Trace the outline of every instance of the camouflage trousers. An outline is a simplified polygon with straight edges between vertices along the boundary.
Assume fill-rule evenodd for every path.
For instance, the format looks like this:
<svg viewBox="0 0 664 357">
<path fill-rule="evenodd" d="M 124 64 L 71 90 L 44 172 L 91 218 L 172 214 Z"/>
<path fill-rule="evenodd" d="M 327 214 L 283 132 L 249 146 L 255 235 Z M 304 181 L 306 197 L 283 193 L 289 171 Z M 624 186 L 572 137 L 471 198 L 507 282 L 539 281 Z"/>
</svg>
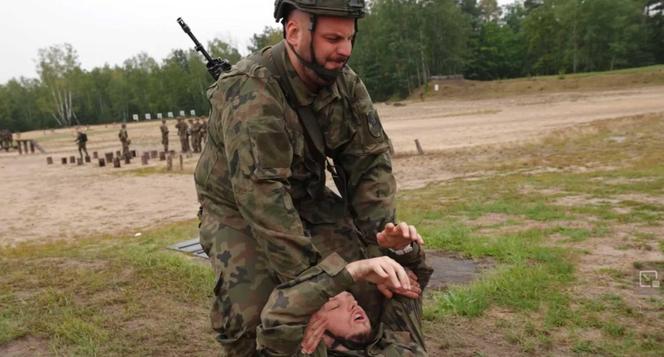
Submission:
<svg viewBox="0 0 664 357">
<path fill-rule="evenodd" d="M 169 141 L 167 136 L 163 137 L 162 138 L 162 144 L 164 147 L 164 152 L 168 152 L 168 149 Z"/>
<path fill-rule="evenodd" d="M 180 136 L 181 150 L 184 153 L 189 152 L 189 140 L 187 136 Z"/>
<path fill-rule="evenodd" d="M 89 155 L 87 151 L 86 145 L 84 143 L 83 145 L 79 145 L 78 148 L 79 154 L 82 161 L 84 159 L 83 152 L 85 152 L 85 157 L 88 157 Z"/>
<path fill-rule="evenodd" d="M 203 215 L 200 231 L 201 244 L 209 257 L 217 279 L 214 289 L 211 317 L 212 328 L 219 333 L 217 338 L 222 347 L 222 356 L 256 356 L 256 328 L 260 322 L 261 311 L 278 282 L 268 270 L 265 258 L 260 251 L 248 227 L 244 229 L 232 228 L 222 224 L 206 211 Z M 350 218 L 343 218 L 334 222 L 318 222 L 314 224 L 303 222 L 315 245 L 323 258 L 333 252 L 337 252 L 349 262 L 365 258 L 366 250 Z M 373 323 L 378 323 L 383 302 L 383 298 L 373 285 L 362 283 L 355 286 L 351 292 L 359 303 L 365 310 Z"/>
</svg>

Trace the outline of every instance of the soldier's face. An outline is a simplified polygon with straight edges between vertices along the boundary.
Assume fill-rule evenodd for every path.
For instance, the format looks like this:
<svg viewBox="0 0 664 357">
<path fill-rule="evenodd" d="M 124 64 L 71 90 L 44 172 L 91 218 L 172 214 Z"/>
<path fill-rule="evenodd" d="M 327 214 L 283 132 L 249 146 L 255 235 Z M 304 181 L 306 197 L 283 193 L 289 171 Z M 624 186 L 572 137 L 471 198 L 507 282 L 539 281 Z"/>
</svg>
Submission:
<svg viewBox="0 0 664 357">
<path fill-rule="evenodd" d="M 327 330 L 334 335 L 352 341 L 363 343 L 367 342 L 371 334 L 371 324 L 364 310 L 358 304 L 353 295 L 347 292 L 342 292 L 329 300 L 321 309 L 320 313 L 327 318 L 328 324 Z"/>
<path fill-rule="evenodd" d="M 317 62 L 330 70 L 338 70 L 342 68 L 351 56 L 352 48 L 352 42 L 355 30 L 355 21 L 351 18 L 329 17 L 318 17 L 316 30 L 313 34 L 314 49 Z"/>
</svg>

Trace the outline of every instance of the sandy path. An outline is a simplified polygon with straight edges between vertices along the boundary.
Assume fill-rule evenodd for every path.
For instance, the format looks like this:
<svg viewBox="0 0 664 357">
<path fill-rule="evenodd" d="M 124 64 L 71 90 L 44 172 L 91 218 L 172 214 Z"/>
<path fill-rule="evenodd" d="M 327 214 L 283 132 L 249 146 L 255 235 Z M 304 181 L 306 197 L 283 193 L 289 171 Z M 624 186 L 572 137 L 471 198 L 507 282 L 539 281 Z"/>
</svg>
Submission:
<svg viewBox="0 0 664 357">
<path fill-rule="evenodd" d="M 46 167 L 44 155 L 19 156 L 15 153 L 0 153 L 0 195 L 5 203 L 0 212 L 0 245 L 22 242 L 67 238 L 102 233 L 119 233 L 132 234 L 141 229 L 172 221 L 194 218 L 197 210 L 196 195 L 192 176 L 180 174 L 140 176 L 120 174 L 117 169 L 99 168 L 94 165 L 80 167 L 59 165 L 59 157 L 75 154 L 73 130 L 24 132 L 22 138 L 35 138 L 55 158 L 55 165 Z M 642 89 L 577 94 L 573 93 L 526 96 L 495 100 L 411 102 L 401 107 L 378 105 L 381 118 L 397 152 L 414 151 L 413 140 L 418 137 L 426 151 L 528 140 L 556 129 L 590 121 L 664 111 L 664 86 Z M 395 172 L 401 187 L 414 187 L 426 181 L 446 179 L 450 174 L 441 167 L 434 155 L 418 158 L 408 157 L 395 160 Z M 158 149 L 160 139 L 157 121 L 129 124 L 129 134 L 137 150 Z M 100 153 L 118 150 L 117 125 L 89 127 L 90 154 L 97 149 Z M 169 122 L 172 147 L 176 148 L 174 122 Z M 136 162 L 121 171 L 139 168 L 140 164 Z M 185 162 L 190 167 L 195 164 L 196 156 Z M 164 165 L 153 161 L 152 166 Z"/>
</svg>

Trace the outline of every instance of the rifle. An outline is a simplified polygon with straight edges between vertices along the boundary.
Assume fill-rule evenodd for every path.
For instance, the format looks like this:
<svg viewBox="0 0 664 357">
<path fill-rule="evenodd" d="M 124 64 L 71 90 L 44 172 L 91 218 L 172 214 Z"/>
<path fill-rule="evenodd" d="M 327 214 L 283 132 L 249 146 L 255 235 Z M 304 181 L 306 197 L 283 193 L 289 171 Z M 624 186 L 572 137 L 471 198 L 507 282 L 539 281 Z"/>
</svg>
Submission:
<svg viewBox="0 0 664 357">
<path fill-rule="evenodd" d="M 207 66 L 208 71 L 214 79 L 216 81 L 223 72 L 227 72 L 231 70 L 231 64 L 227 60 L 218 58 L 212 58 L 192 33 L 190 29 L 181 17 L 176 20 L 185 33 L 189 36 L 196 46 L 195 45 L 195 50 L 202 53 L 207 61 L 206 68 Z"/>
</svg>

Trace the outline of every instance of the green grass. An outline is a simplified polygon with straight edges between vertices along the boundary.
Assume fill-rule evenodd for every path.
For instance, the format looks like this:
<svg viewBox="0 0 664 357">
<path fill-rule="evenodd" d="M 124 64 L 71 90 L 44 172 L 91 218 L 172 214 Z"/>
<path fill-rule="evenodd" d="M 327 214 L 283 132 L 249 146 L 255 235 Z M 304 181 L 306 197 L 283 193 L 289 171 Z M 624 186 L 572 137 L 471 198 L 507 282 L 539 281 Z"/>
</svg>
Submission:
<svg viewBox="0 0 664 357">
<path fill-rule="evenodd" d="M 0 345 L 28 335 L 46 339 L 52 354 L 75 355 L 142 354 L 185 354 L 193 347 L 212 355 L 216 346 L 210 334 L 198 335 L 208 329 L 207 311 L 213 276 L 207 264 L 193 260 L 183 255 L 164 249 L 169 244 L 190 238 L 196 233 L 196 223 L 170 225 L 146 233 L 139 238 L 97 237 L 77 242 L 38 245 L 30 244 L 0 250 L 1 285 L 11 287 L 0 294 Z"/>
</svg>

